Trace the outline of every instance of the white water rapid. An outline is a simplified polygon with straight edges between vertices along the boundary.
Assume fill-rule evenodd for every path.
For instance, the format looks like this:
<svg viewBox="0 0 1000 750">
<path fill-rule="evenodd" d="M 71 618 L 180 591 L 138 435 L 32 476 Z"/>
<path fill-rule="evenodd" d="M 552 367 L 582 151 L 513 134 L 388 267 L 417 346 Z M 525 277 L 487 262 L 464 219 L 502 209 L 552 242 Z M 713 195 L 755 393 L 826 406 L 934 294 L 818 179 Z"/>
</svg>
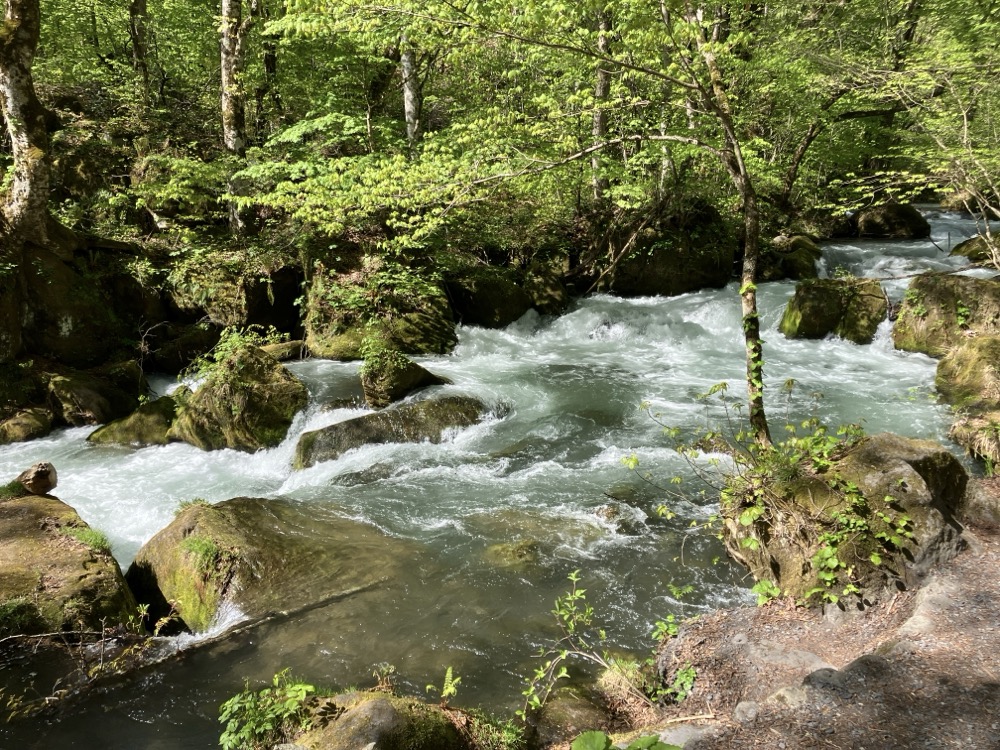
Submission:
<svg viewBox="0 0 1000 750">
<path fill-rule="evenodd" d="M 530 313 L 504 331 L 462 328 L 454 355 L 420 359 L 425 367 L 454 381 L 445 391 L 472 394 L 510 407 L 507 416 L 455 434 L 440 445 L 386 445 L 366 448 L 304 471 L 291 471 L 291 457 L 300 432 L 360 414 L 360 410 L 321 408 L 356 387 L 356 366 L 313 359 L 289 368 L 307 384 L 314 398 L 281 447 L 253 455 L 227 451 L 209 453 L 181 444 L 135 450 L 86 444 L 89 428 L 63 430 L 39 441 L 0 447 L 0 477 L 13 476 L 37 460 L 52 461 L 60 474 L 57 495 L 108 536 L 124 569 L 144 541 L 170 522 L 180 502 L 198 497 L 214 502 L 237 496 L 286 497 L 318 516 L 350 516 L 413 544 L 412 572 L 385 594 L 332 605 L 193 653 L 183 662 L 145 673 L 116 695 L 105 695 L 55 724 L 39 723 L 20 747 L 141 748 L 214 748 L 217 705 L 249 679 L 258 684 L 285 666 L 309 682 L 328 685 L 369 684 L 374 664 L 391 661 L 417 693 L 428 683 L 439 684 L 447 666 L 463 677 L 457 703 L 513 710 L 536 648 L 557 635 L 549 610 L 571 571 L 580 569 L 588 595 L 614 646 L 644 653 L 654 620 L 751 600 L 740 572 L 725 561 L 715 539 L 686 532 L 690 522 L 711 514 L 715 498 L 702 499 L 684 461 L 671 451 L 660 426 L 638 407 L 648 401 L 663 423 L 694 430 L 719 417 L 696 398 L 720 380 L 728 382 L 731 395 L 742 399 L 744 363 L 737 290 L 730 287 L 669 298 L 621 299 L 600 295 L 581 300 L 564 316 L 549 319 Z M 838 340 L 788 341 L 775 329 L 795 283 L 779 282 L 760 286 L 768 404 L 775 425 L 816 415 L 830 425 L 860 421 L 866 430 L 945 440 L 949 412 L 933 398 L 934 359 L 893 350 L 887 324 L 870 347 Z M 933 241 L 837 243 L 824 247 L 824 273 L 842 267 L 856 275 L 901 277 L 929 269 L 957 268 L 965 259 L 947 259 L 945 250 L 976 232 L 973 221 L 932 211 Z M 624 468 L 620 459 L 633 453 L 658 481 L 685 474 L 690 497 L 672 506 L 678 517 L 667 522 L 654 514 L 663 495 Z M 495 564 L 485 552 L 491 544 L 522 541 L 536 543 L 538 562 L 510 569 Z M 789 407 L 780 391 L 789 378 L 797 381 Z M 908 279 L 885 284 L 898 300 Z M 678 599 L 669 587 L 694 587 Z"/>
</svg>

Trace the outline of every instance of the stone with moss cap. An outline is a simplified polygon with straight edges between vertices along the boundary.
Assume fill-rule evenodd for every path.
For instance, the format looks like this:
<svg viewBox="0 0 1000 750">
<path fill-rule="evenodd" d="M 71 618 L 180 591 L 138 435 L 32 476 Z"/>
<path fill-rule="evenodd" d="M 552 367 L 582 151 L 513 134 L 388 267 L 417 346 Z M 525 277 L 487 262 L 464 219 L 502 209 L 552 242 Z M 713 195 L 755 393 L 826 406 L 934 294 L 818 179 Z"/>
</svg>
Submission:
<svg viewBox="0 0 1000 750">
<path fill-rule="evenodd" d="M 906 293 L 893 329 L 893 341 L 897 349 L 922 352 L 935 357 L 942 357 L 952 348 L 971 336 L 1000 335 L 1000 281 L 937 273 L 924 273 L 912 281 Z"/>
<path fill-rule="evenodd" d="M 337 423 L 321 429 L 304 433 L 299 439 L 293 464 L 294 469 L 304 469 L 321 462 L 334 460 L 347 451 L 364 445 L 375 444 L 417 442 L 439 443 L 448 429 L 469 427 L 480 422 L 490 410 L 484 402 L 469 396 L 446 396 L 412 403 L 406 403 L 375 413 Z"/>
<path fill-rule="evenodd" d="M 167 434 L 169 440 L 186 442 L 206 450 L 229 448 L 250 452 L 279 445 L 285 437 L 296 413 L 306 406 L 308 395 L 305 386 L 273 358 L 255 346 L 245 346 L 238 349 L 213 366 L 206 382 L 194 393 L 180 400 L 178 414 Z"/>
<path fill-rule="evenodd" d="M 939 361 L 935 381 L 937 389 L 948 403 L 952 404 L 961 412 L 950 431 L 950 437 L 972 455 L 982 459 L 995 466 L 1000 464 L 1000 336 L 981 336 L 967 339 L 951 350 Z"/>
<path fill-rule="evenodd" d="M 70 506 L 51 496 L 29 495 L 15 482 L 0 488 L 0 637 L 78 629 L 99 631 L 106 626 L 125 625 L 136 612 L 136 604 L 102 536 L 91 529 Z"/>
<path fill-rule="evenodd" d="M 821 472 L 797 465 L 784 472 L 749 473 L 732 481 L 723 506 L 725 542 L 731 555 L 749 568 L 755 579 L 773 582 L 783 595 L 815 602 L 844 598 L 845 589 L 865 601 L 875 600 L 888 591 L 911 587 L 937 563 L 948 560 L 965 546 L 959 519 L 964 504 L 968 477 L 960 462 L 940 444 L 884 433 L 864 438 Z"/>
<path fill-rule="evenodd" d="M 49 434 L 52 429 L 53 416 L 50 410 L 42 407 L 36 407 L 23 410 L 10 418 L 0 422 L 0 445 L 18 442 L 22 442 L 42 437 Z"/>
<path fill-rule="evenodd" d="M 373 408 L 382 408 L 420 389 L 436 385 L 445 385 L 451 382 L 445 378 L 435 375 L 398 352 L 390 351 L 381 351 L 376 356 L 368 355 L 361 371 L 361 381 L 366 402 Z"/>
<path fill-rule="evenodd" d="M 818 339 L 833 334 L 858 344 L 867 344 L 872 342 L 879 324 L 887 317 L 888 304 L 879 282 L 873 279 L 848 278 L 806 280 L 797 284 L 794 296 L 788 303 L 779 327 L 785 337 Z"/>
<path fill-rule="evenodd" d="M 397 696 L 381 692 L 366 692 L 354 691 L 326 698 L 315 699 L 310 706 L 312 714 L 333 717 L 295 739 L 295 744 L 309 750 L 358 750 L 362 748 L 373 750 L 472 750 L 473 744 L 460 733 L 448 715 L 440 708 L 415 699 Z"/>
<path fill-rule="evenodd" d="M 930 236 L 930 224 L 920 211 L 910 204 L 889 203 L 860 210 L 852 218 L 852 225 L 856 228 L 857 236 L 864 238 L 904 239 L 922 239 Z"/>
<path fill-rule="evenodd" d="M 175 418 L 177 409 L 174 398 L 170 396 L 164 396 L 142 405 L 128 417 L 112 422 L 99 428 L 87 437 L 88 442 L 99 444 L 107 444 L 139 447 L 155 445 L 164 445 L 168 443 L 168 432 Z"/>
<path fill-rule="evenodd" d="M 213 505 L 198 500 L 183 507 L 173 521 L 143 545 L 125 576 L 140 602 L 148 604 L 153 622 L 171 612 L 171 601 L 183 627 L 201 633 L 213 624 L 221 606 L 233 603 L 248 618 L 260 617 L 273 612 L 293 610 L 363 590 L 397 574 L 401 561 L 412 560 L 415 554 L 411 544 L 385 536 L 365 524 L 330 516 L 286 501 L 254 498 L 235 498 Z"/>
</svg>

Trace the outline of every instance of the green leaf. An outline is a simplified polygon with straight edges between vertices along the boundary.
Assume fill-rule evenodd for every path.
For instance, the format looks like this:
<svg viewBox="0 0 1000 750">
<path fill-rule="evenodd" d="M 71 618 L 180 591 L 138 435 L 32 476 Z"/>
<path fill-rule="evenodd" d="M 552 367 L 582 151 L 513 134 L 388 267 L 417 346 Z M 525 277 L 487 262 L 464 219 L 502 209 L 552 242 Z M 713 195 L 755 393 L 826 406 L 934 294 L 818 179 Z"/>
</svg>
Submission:
<svg viewBox="0 0 1000 750">
<path fill-rule="evenodd" d="M 571 750 L 608 750 L 613 747 L 610 739 L 604 732 L 598 731 L 589 731 L 581 734 L 571 743 Z"/>
</svg>

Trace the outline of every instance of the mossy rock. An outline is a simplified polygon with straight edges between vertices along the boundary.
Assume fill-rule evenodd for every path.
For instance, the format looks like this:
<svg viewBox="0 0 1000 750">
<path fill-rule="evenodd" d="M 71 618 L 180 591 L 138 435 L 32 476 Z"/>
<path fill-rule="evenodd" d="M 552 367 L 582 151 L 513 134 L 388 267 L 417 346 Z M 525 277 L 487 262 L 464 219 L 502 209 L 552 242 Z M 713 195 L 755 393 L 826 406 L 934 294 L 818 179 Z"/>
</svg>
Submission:
<svg viewBox="0 0 1000 750">
<path fill-rule="evenodd" d="M 454 750 L 472 750 L 472 746 L 441 708 L 413 699 L 377 692 L 350 692 L 331 697 L 315 699 L 309 707 L 315 716 L 333 717 L 295 739 L 295 744 L 308 750 Z"/>
<path fill-rule="evenodd" d="M 148 359 L 149 366 L 159 372 L 175 375 L 180 373 L 199 357 L 209 352 L 220 342 L 220 327 L 203 323 L 185 324 L 168 324 L 151 332 L 149 345 L 151 350 Z"/>
<path fill-rule="evenodd" d="M 777 236 L 762 255 L 758 277 L 760 281 L 768 281 L 784 279 L 802 280 L 817 278 L 817 263 L 822 257 L 822 252 L 818 245 L 809 237 L 804 235 Z"/>
<path fill-rule="evenodd" d="M 969 454 L 986 462 L 988 466 L 996 467 L 1000 465 L 1000 409 L 976 412 L 959 417 L 949 430 L 949 437 L 964 448 Z"/>
<path fill-rule="evenodd" d="M 563 275 L 562 271 L 556 264 L 539 261 L 534 261 L 529 266 L 525 276 L 523 288 L 531 300 L 531 305 L 541 313 L 547 315 L 560 315 L 568 308 L 571 300 L 569 292 L 562 280 Z"/>
<path fill-rule="evenodd" d="M 0 422 L 0 445 L 31 440 L 48 435 L 52 431 L 53 415 L 49 409 L 39 407 L 25 410 L 4 421 Z"/>
<path fill-rule="evenodd" d="M 927 273 L 914 278 L 906 293 L 893 329 L 893 339 L 896 349 L 921 352 L 940 358 L 968 337 L 1000 335 L 1000 281 L 937 273 Z"/>
<path fill-rule="evenodd" d="M 141 405 L 133 414 L 105 425 L 92 433 L 87 438 L 88 442 L 99 444 L 107 444 L 140 447 L 155 445 L 164 445 L 168 443 L 168 432 L 176 416 L 177 406 L 172 396 L 163 396 L 151 402 Z"/>
<path fill-rule="evenodd" d="M 851 219 L 857 230 L 857 236 L 864 238 L 893 239 L 922 239 L 930 236 L 930 224 L 916 208 L 909 204 L 890 203 L 860 210 Z"/>
<path fill-rule="evenodd" d="M 132 383 L 127 391 L 108 378 L 80 371 L 63 370 L 45 375 L 47 381 L 48 401 L 54 416 L 55 423 L 74 426 L 93 425 L 107 423 L 126 416 L 139 406 L 140 385 Z"/>
<path fill-rule="evenodd" d="M 813 602 L 843 598 L 847 586 L 859 588 L 858 601 L 870 602 L 899 589 L 912 587 L 936 565 L 948 560 L 965 547 L 960 522 L 969 477 L 959 461 L 940 444 L 883 433 L 864 438 L 826 471 L 818 474 L 801 470 L 796 478 L 768 480 L 768 496 L 763 516 L 747 515 L 748 505 L 733 500 L 723 504 L 725 542 L 731 555 L 749 568 L 755 579 L 772 581 L 784 595 Z M 738 478 L 733 485 L 738 498 L 747 487 Z M 831 568 L 825 552 L 834 551 L 837 565 Z M 843 489 L 855 485 L 859 494 L 852 498 Z M 835 580 L 828 584 L 819 574 L 833 572 Z M 837 536 L 837 542 L 828 542 L 830 533 Z M 848 525 L 864 523 L 864 530 Z"/>
<path fill-rule="evenodd" d="M 994 262 L 994 257 L 1000 257 L 1000 248 L 995 256 L 990 247 L 990 243 L 987 237 L 980 235 L 961 242 L 952 249 L 949 255 L 953 257 L 965 257 L 974 263 L 978 263 L 985 264 Z"/>
<path fill-rule="evenodd" d="M 480 422 L 490 409 L 487 405 L 475 398 L 464 396 L 449 396 L 411 403 L 407 403 L 305 433 L 299 439 L 293 464 L 295 469 L 304 469 L 321 462 L 334 460 L 347 451 L 365 445 L 390 443 L 441 442 L 446 430 L 469 427 Z"/>
<path fill-rule="evenodd" d="M 435 375 L 399 353 L 391 353 L 386 356 L 367 361 L 361 372 L 361 381 L 366 402 L 373 408 L 382 408 L 420 389 L 432 386 L 450 384 L 449 380 Z"/>
<path fill-rule="evenodd" d="M 299 360 L 307 358 L 310 353 L 304 341 L 300 340 L 296 340 L 264 345 L 261 348 L 264 352 L 273 357 L 280 362 Z"/>
<path fill-rule="evenodd" d="M 391 578 L 416 554 L 409 543 L 386 536 L 362 523 L 321 514 L 287 501 L 250 498 L 236 498 L 212 505 L 198 501 L 182 509 L 171 523 L 155 535 L 140 549 L 126 576 L 139 601 L 149 605 L 152 620 L 169 615 L 171 600 L 184 627 L 200 633 L 211 627 L 223 603 L 233 603 L 247 618 L 259 617 L 271 612 L 287 611 L 350 595 Z"/>
<path fill-rule="evenodd" d="M 538 564 L 540 557 L 540 545 L 535 539 L 524 539 L 519 541 L 498 543 L 488 546 L 484 553 L 484 559 L 492 565 L 504 568 L 520 570 L 530 568 Z"/>
<path fill-rule="evenodd" d="M 982 336 L 964 340 L 946 354 L 938 363 L 935 381 L 936 387 L 947 402 L 957 407 L 976 411 L 1000 409 L 1000 336 Z"/>
<path fill-rule="evenodd" d="M 401 292 L 390 287 L 371 288 L 383 264 L 378 258 L 367 258 L 363 269 L 347 273 L 338 273 L 318 264 L 307 290 L 305 328 L 307 348 L 317 357 L 346 361 L 362 359 L 363 345 L 367 339 L 378 339 L 391 349 L 410 355 L 450 353 L 457 343 L 453 313 L 441 285 L 427 283 L 420 286 L 419 293 Z"/>
<path fill-rule="evenodd" d="M 31 495 L 22 492 L 20 497 L 0 497 L 0 636 L 82 629 L 99 631 L 106 626 L 125 625 L 136 612 L 136 603 L 124 580 L 117 563 L 103 543 L 92 546 L 83 540 L 101 540 L 70 506 L 51 496 Z"/>
<path fill-rule="evenodd" d="M 887 301 L 878 280 L 859 279 L 816 279 L 800 282 L 786 308 L 779 327 L 782 333 L 789 338 L 803 338 L 818 339 L 833 334 L 859 344 L 868 344 L 873 340 L 878 326 L 886 317 L 888 309 Z"/>
<path fill-rule="evenodd" d="M 692 208 L 687 214 L 664 218 L 641 233 L 634 243 L 634 247 L 618 264 L 611 276 L 609 291 L 623 297 L 662 295 L 672 296 L 707 288 L 722 288 L 733 279 L 737 247 L 737 242 L 717 210 L 711 206 L 704 204 Z"/>
<path fill-rule="evenodd" d="M 470 268 L 451 276 L 446 285 L 447 294 L 456 317 L 461 324 L 491 328 L 504 328 L 522 317 L 533 305 L 533 300 L 524 287 L 524 281 L 520 274 L 510 269 L 483 266 Z"/>
<path fill-rule="evenodd" d="M 276 446 L 285 438 L 296 413 L 305 407 L 309 397 L 305 386 L 272 357 L 255 347 L 249 346 L 239 350 L 223 361 L 216 364 L 207 380 L 197 391 L 180 401 L 177 415 L 168 432 L 168 440 L 186 442 L 204 450 L 228 448 L 250 452 Z"/>
</svg>

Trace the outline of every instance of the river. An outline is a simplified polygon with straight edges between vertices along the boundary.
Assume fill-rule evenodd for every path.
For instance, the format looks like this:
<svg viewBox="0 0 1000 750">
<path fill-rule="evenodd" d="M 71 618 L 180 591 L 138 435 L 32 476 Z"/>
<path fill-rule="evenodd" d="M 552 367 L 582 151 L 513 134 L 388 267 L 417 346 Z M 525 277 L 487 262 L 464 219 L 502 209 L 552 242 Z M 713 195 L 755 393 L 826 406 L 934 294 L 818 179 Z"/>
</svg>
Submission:
<svg viewBox="0 0 1000 750">
<path fill-rule="evenodd" d="M 136 450 L 92 446 L 84 441 L 91 428 L 61 430 L 44 439 L 0 448 L 0 476 L 13 476 L 36 460 L 52 461 L 60 474 L 56 494 L 107 535 L 124 569 L 145 540 L 171 521 L 179 503 L 198 497 L 214 502 L 237 496 L 281 498 L 317 520 L 312 534 L 321 534 L 324 517 L 357 519 L 406 544 L 411 556 L 398 579 L 376 591 L 264 625 L 210 645 L 185 642 L 182 655 L 137 675 L 115 692 L 95 696 L 56 721 L 39 720 L 0 732 L 2 748 L 215 748 L 218 704 L 249 681 L 258 686 L 286 666 L 299 678 L 323 686 L 370 685 L 379 662 L 394 664 L 404 690 L 422 694 L 427 683 L 440 684 L 447 666 L 462 678 L 455 704 L 512 712 L 519 704 L 522 677 L 535 667 L 533 653 L 558 635 L 550 610 L 576 569 L 613 648 L 647 654 L 654 621 L 752 601 L 743 571 L 729 563 L 714 537 L 688 529 L 714 512 L 717 502 L 670 447 L 661 426 L 639 407 L 645 401 L 664 423 L 697 431 L 723 416 L 697 399 L 715 383 L 726 381 L 731 395 L 742 398 L 744 361 L 737 290 L 732 286 L 669 298 L 621 299 L 599 295 L 580 300 L 561 318 L 529 314 L 503 331 L 460 327 L 459 344 L 452 356 L 421 358 L 422 365 L 454 382 L 445 391 L 477 395 L 506 409 L 506 416 L 454 434 L 440 445 L 383 445 L 360 450 L 302 472 L 291 471 L 291 457 L 300 432 L 364 413 L 359 409 L 325 409 L 330 400 L 356 391 L 356 365 L 315 360 L 289 366 L 308 386 L 313 399 L 281 447 L 252 455 L 228 451 L 208 453 L 180 444 Z M 933 397 L 934 359 L 893 350 L 887 323 L 869 347 L 838 340 L 786 340 L 776 328 L 795 283 L 778 281 L 760 287 L 769 405 L 773 423 L 816 416 L 832 425 L 860 421 L 866 430 L 945 440 L 950 415 Z M 945 250 L 976 231 L 972 220 L 932 211 L 933 241 L 835 243 L 824 246 L 823 274 L 839 268 L 857 275 L 902 277 L 928 269 L 957 269 L 965 260 L 948 258 Z M 670 521 L 654 512 L 666 495 L 623 466 L 621 458 L 634 454 L 656 482 L 683 477 Z M 492 544 L 532 543 L 538 560 L 511 567 L 500 565 L 486 552 Z M 891 296 L 900 299 L 908 279 L 885 282 Z M 780 394 L 787 379 L 796 381 L 790 400 Z M 239 613 L 230 613 L 220 631 L 238 621 Z"/>
</svg>

